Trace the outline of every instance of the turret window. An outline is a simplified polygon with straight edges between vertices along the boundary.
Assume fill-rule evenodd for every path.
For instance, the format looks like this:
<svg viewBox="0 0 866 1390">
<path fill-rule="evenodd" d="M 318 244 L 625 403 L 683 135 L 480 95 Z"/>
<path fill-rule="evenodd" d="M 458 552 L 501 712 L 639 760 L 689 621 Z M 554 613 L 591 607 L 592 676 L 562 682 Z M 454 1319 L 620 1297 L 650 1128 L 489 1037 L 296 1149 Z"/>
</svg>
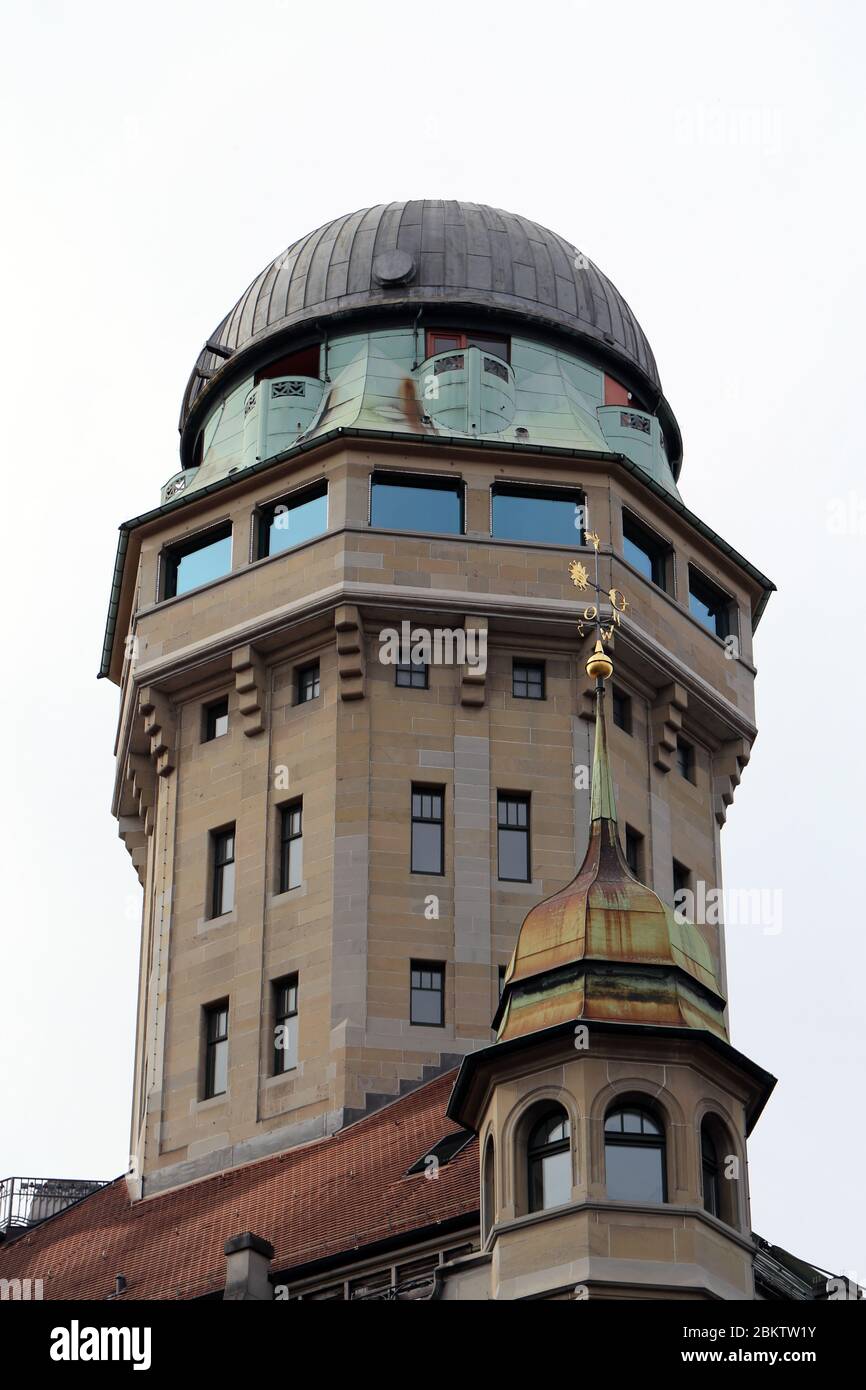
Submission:
<svg viewBox="0 0 866 1390">
<path fill-rule="evenodd" d="M 704 1210 L 732 1226 L 738 1226 L 738 1189 L 737 1180 L 738 1160 L 731 1150 L 731 1144 L 725 1125 L 714 1115 L 707 1115 L 702 1122 L 700 1136 L 702 1192 Z"/>
<path fill-rule="evenodd" d="M 378 528 L 436 533 L 463 534 L 464 491 L 462 482 L 446 477 L 438 478 L 428 475 L 380 473 L 373 475 L 371 486 L 370 525 Z"/>
<path fill-rule="evenodd" d="M 262 509 L 258 514 L 258 534 L 256 558 L 261 559 L 281 552 L 301 544 L 325 532 L 328 525 L 328 507 L 327 484 L 323 482 L 309 488 L 304 488 Z"/>
<path fill-rule="evenodd" d="M 562 1106 L 555 1106 L 543 1114 L 530 1131 L 527 1144 L 528 1208 L 530 1212 L 545 1210 L 567 1203 L 571 1198 L 572 1180 L 570 1121 Z"/>
<path fill-rule="evenodd" d="M 607 1192 L 609 1199 L 660 1204 L 666 1200 L 665 1149 L 664 1132 L 658 1120 L 646 1109 L 630 1106 L 612 1110 L 605 1119 L 605 1157 Z"/>
<path fill-rule="evenodd" d="M 545 488 L 529 485 L 495 484 L 492 490 L 492 535 L 497 538 L 573 547 L 582 545 L 585 519 L 585 506 L 583 494 L 574 490 Z"/>
<path fill-rule="evenodd" d="M 225 575 L 231 570 L 232 552 L 232 530 L 230 522 L 221 526 L 213 528 L 196 538 L 167 548 L 162 555 L 162 599 L 177 597 Z"/>
<path fill-rule="evenodd" d="M 510 355 L 510 338 L 471 332 L 467 333 L 456 330 L 440 330 L 428 329 L 427 334 L 427 358 L 446 352 L 457 352 L 473 346 L 484 352 L 508 363 Z"/>
<path fill-rule="evenodd" d="M 622 521 L 623 527 L 623 555 L 646 579 L 664 590 L 668 589 L 669 560 L 671 553 L 670 545 L 627 512 L 623 511 Z"/>
<path fill-rule="evenodd" d="M 689 606 L 691 614 L 712 633 L 723 640 L 733 632 L 733 611 L 734 607 L 732 599 L 692 567 L 689 566 Z"/>
</svg>

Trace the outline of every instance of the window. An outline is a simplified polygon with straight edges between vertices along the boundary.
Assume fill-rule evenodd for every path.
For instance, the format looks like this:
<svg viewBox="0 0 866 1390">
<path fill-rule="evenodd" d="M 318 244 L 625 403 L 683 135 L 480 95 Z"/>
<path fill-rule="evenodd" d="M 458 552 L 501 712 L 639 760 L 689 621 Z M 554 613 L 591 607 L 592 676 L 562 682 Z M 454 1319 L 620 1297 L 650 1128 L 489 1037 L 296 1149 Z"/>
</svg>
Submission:
<svg viewBox="0 0 866 1390">
<path fill-rule="evenodd" d="M 410 1023 L 431 1026 L 444 1026 L 444 964 L 419 961 L 412 961 L 410 972 Z"/>
<path fill-rule="evenodd" d="M 381 528 L 452 534 L 463 534 L 463 483 L 450 478 L 388 473 L 372 475 L 370 525 Z"/>
<path fill-rule="evenodd" d="M 428 358 L 444 352 L 459 351 L 473 346 L 508 363 L 510 354 L 510 338 L 480 333 L 466 333 L 455 330 L 427 329 L 426 354 Z"/>
<path fill-rule="evenodd" d="M 303 839 L 302 824 L 302 802 L 298 800 L 280 808 L 280 865 L 279 892 L 282 893 L 301 886 L 302 880 Z"/>
<path fill-rule="evenodd" d="M 398 687 L 421 689 L 427 689 L 429 684 L 429 673 L 427 664 L 422 661 L 410 661 L 406 663 L 397 663 L 395 682 Z"/>
<path fill-rule="evenodd" d="M 623 555 L 643 576 L 662 589 L 667 589 L 668 558 L 670 554 L 670 546 L 627 512 L 623 511 Z"/>
<path fill-rule="evenodd" d="M 296 546 L 326 531 L 328 524 L 327 484 L 323 482 L 313 487 L 301 490 L 259 511 L 258 526 L 257 558 L 261 559 Z"/>
<path fill-rule="evenodd" d="M 641 879 L 643 851 L 643 836 L 627 824 L 625 831 L 625 857 L 629 869 L 636 878 Z"/>
<path fill-rule="evenodd" d="M 501 997 L 504 987 L 507 970 L 507 965 L 501 963 L 498 967 L 498 997 Z"/>
<path fill-rule="evenodd" d="M 711 632 L 722 639 L 730 635 L 733 629 L 733 606 L 731 598 L 706 579 L 690 566 L 689 571 L 689 611 Z"/>
<path fill-rule="evenodd" d="M 612 715 L 614 725 L 628 734 L 632 734 L 632 719 L 631 698 L 614 685 L 612 692 Z"/>
<path fill-rule="evenodd" d="M 212 888 L 211 917 L 215 918 L 232 911 L 234 904 L 235 872 L 235 830 L 233 826 L 226 830 L 212 833 Z"/>
<path fill-rule="evenodd" d="M 529 796 L 520 794 L 500 793 L 497 799 L 498 847 L 498 879 L 506 881 L 531 881 L 529 829 Z"/>
<path fill-rule="evenodd" d="M 615 1200 L 655 1203 L 666 1201 L 665 1158 L 665 1143 L 663 1130 L 653 1115 L 646 1109 L 629 1106 L 610 1111 L 605 1120 L 605 1160 L 608 1197 Z"/>
<path fill-rule="evenodd" d="M 210 741 L 228 734 L 228 697 L 219 700 L 204 707 L 204 724 L 203 741 Z"/>
<path fill-rule="evenodd" d="M 512 679 L 512 693 L 515 698 L 520 698 L 540 700 L 545 700 L 545 666 L 543 662 L 526 662 L 514 660 L 513 664 Z"/>
<path fill-rule="evenodd" d="M 705 1123 L 701 1130 L 702 1191 L 705 1210 L 715 1216 L 720 1216 L 720 1173 L 717 1153 L 712 1139 Z"/>
<path fill-rule="evenodd" d="M 231 568 L 232 542 L 232 531 L 230 522 L 222 526 L 214 528 L 198 538 L 169 547 L 163 553 L 163 573 L 162 598 L 167 599 L 182 595 L 228 573 Z"/>
<path fill-rule="evenodd" d="M 273 1075 L 280 1075 L 295 1068 L 298 1060 L 298 977 L 296 973 L 273 982 L 274 1018 L 274 1046 Z"/>
<path fill-rule="evenodd" d="M 572 1198 L 570 1124 L 567 1114 L 561 1106 L 555 1106 L 543 1114 L 530 1131 L 527 1148 L 528 1192 L 528 1208 L 530 1212 L 541 1211 L 566 1203 Z"/>
<path fill-rule="evenodd" d="M 690 781 L 694 781 L 694 747 L 683 739 L 678 738 L 676 752 L 677 766 L 681 776 Z"/>
<path fill-rule="evenodd" d="M 255 384 L 262 380 L 286 377 L 300 377 L 319 378 L 320 368 L 320 345 L 317 343 L 279 358 L 255 373 Z"/>
<path fill-rule="evenodd" d="M 301 704 L 317 698 L 320 694 L 320 666 L 318 661 L 300 667 L 297 674 L 297 703 Z"/>
<path fill-rule="evenodd" d="M 691 886 L 691 873 L 689 869 L 674 858 L 673 863 L 673 876 L 674 894 L 689 890 Z"/>
<path fill-rule="evenodd" d="M 427 787 L 413 784 L 411 798 L 411 872 L 440 875 L 444 873 L 444 819 L 443 815 L 444 791 L 441 787 Z"/>
<path fill-rule="evenodd" d="M 474 1136 L 470 1133 L 463 1129 L 448 1134 L 438 1140 L 406 1170 L 406 1176 L 429 1172 L 431 1168 L 430 1159 L 435 1159 L 437 1168 L 445 1166 L 473 1141 Z"/>
<path fill-rule="evenodd" d="M 582 545 L 585 516 L 584 496 L 577 491 L 505 484 L 494 484 L 492 491 L 492 535 L 498 538 L 563 545 L 572 547 Z"/>
<path fill-rule="evenodd" d="M 204 1099 L 209 1099 L 226 1093 L 227 1087 L 228 1035 L 228 1000 L 204 1008 L 205 1041 L 206 1045 L 204 1091 Z"/>
<path fill-rule="evenodd" d="M 483 1173 L 482 1202 L 482 1239 L 486 1240 L 494 1223 L 495 1217 L 495 1155 L 493 1139 L 491 1135 L 486 1143 Z"/>
</svg>

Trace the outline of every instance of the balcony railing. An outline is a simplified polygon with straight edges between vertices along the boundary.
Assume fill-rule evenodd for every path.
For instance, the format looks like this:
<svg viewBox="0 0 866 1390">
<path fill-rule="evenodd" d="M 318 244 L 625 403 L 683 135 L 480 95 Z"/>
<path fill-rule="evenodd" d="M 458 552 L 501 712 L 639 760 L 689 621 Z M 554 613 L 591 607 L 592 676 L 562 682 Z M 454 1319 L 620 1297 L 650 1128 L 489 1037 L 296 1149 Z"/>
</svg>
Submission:
<svg viewBox="0 0 866 1390">
<path fill-rule="evenodd" d="M 97 1180 L 48 1179 L 16 1176 L 0 1180 L 0 1237 L 5 1237 L 19 1231 L 29 1229 L 104 1187 L 107 1183 Z"/>
</svg>

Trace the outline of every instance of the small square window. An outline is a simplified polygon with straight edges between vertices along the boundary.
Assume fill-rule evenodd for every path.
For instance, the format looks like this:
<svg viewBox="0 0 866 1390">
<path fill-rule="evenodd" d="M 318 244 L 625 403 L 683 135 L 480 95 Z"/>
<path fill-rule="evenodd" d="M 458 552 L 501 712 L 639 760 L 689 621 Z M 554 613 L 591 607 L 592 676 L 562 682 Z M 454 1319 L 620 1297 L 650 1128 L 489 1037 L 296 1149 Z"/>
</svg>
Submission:
<svg viewBox="0 0 866 1390">
<path fill-rule="evenodd" d="M 623 556 L 648 580 L 664 590 L 668 589 L 668 561 L 671 551 L 669 544 L 624 510 L 622 517 L 623 531 Z"/>
<path fill-rule="evenodd" d="M 410 1023 L 431 1026 L 444 1026 L 444 964 L 438 962 L 412 961 L 410 972 Z"/>
<path fill-rule="evenodd" d="M 406 663 L 398 663 L 396 667 L 395 683 L 397 687 L 420 689 L 427 689 L 429 685 L 429 669 L 426 663 L 422 661 L 411 661 Z"/>
<path fill-rule="evenodd" d="M 228 697 L 225 697 L 204 707 L 204 720 L 203 741 L 207 742 L 226 735 L 228 731 L 229 722 L 228 707 Z"/>
<path fill-rule="evenodd" d="M 694 782 L 694 750 L 693 746 L 681 738 L 678 737 L 676 753 L 678 770 L 685 779 Z"/>
<path fill-rule="evenodd" d="M 317 661 L 299 668 L 297 675 L 297 703 L 301 704 L 317 698 L 320 694 L 320 669 L 319 662 Z"/>
<path fill-rule="evenodd" d="M 643 836 L 631 827 L 627 825 L 625 829 L 625 856 L 628 867 L 632 874 L 640 880 L 642 876 L 643 848 Z"/>
<path fill-rule="evenodd" d="M 632 734 L 632 705 L 631 698 L 614 685 L 612 692 L 612 715 L 614 725 L 628 734 Z"/>
<path fill-rule="evenodd" d="M 525 662 L 515 660 L 513 664 L 512 677 L 512 691 L 513 697 L 518 698 L 541 700 L 545 700 L 545 666 L 543 662 Z"/>
</svg>

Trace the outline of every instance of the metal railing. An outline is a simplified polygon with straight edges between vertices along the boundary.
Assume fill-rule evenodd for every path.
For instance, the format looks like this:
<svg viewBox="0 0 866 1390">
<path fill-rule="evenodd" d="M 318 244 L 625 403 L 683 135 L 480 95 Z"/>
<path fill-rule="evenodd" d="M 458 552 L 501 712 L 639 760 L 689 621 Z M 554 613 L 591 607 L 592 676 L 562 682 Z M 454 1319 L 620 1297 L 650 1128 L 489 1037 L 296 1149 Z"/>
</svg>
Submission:
<svg viewBox="0 0 866 1390">
<path fill-rule="evenodd" d="M 18 1231 L 29 1229 L 95 1192 L 108 1184 L 99 1180 L 50 1179 L 16 1176 L 0 1180 L 0 1235 L 8 1235 Z"/>
</svg>

